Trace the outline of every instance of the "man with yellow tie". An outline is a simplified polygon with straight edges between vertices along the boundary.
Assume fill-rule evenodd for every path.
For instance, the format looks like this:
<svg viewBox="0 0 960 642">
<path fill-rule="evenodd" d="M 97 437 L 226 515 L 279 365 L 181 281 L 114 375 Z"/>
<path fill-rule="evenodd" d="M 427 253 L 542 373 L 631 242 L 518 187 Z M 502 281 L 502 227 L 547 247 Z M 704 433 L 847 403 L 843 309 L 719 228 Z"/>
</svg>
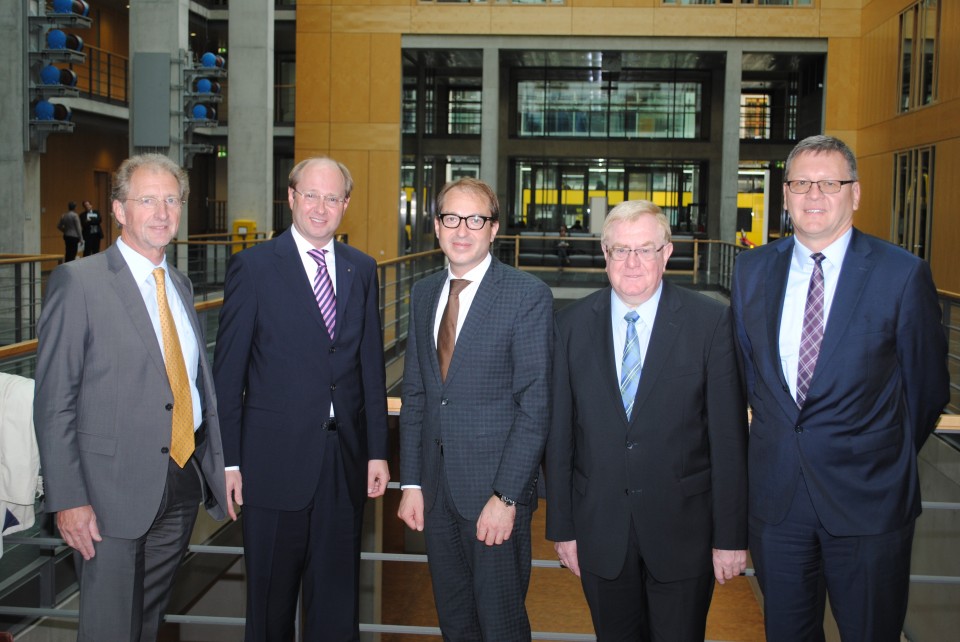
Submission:
<svg viewBox="0 0 960 642">
<path fill-rule="evenodd" d="M 189 186 L 185 172 L 165 155 L 145 154 L 124 161 L 114 179 L 112 211 L 122 228 L 120 239 L 103 253 L 58 267 L 49 279 L 39 323 L 34 417 L 45 484 L 45 511 L 57 513 L 57 525 L 65 541 L 81 556 L 79 641 L 155 640 L 168 602 L 174 574 L 186 550 L 201 501 L 213 517 L 221 520 L 227 512 L 223 455 L 211 372 L 188 278 L 166 262 L 165 248 L 176 235 Z"/>
</svg>

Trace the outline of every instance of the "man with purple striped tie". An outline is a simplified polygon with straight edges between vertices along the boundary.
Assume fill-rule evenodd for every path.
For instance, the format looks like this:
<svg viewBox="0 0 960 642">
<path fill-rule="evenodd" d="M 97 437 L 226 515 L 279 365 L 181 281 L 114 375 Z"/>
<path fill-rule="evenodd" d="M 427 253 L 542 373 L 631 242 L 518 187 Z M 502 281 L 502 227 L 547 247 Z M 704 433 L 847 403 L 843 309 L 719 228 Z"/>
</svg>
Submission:
<svg viewBox="0 0 960 642">
<path fill-rule="evenodd" d="M 902 249 L 859 231 L 852 224 L 862 196 L 854 153 L 843 141 L 827 136 L 810 136 L 790 152 L 784 168 L 783 200 L 796 234 L 740 255 L 734 267 L 731 302 L 752 413 L 749 447 L 749 546 L 764 599 L 766 637 L 770 642 L 823 641 L 824 585 L 843 641 L 899 642 L 906 613 L 914 523 L 921 510 L 916 454 L 931 433 L 949 396 L 945 338 L 936 291 L 928 263 Z"/>
<path fill-rule="evenodd" d="M 246 641 L 293 639 L 297 598 L 302 583 L 304 624 L 303 637 L 310 640 L 359 640 L 358 575 L 361 524 L 364 500 L 382 495 L 389 481 L 384 362 L 376 264 L 372 258 L 333 239 L 348 206 L 354 181 L 345 166 L 329 158 L 310 158 L 295 165 L 288 179 L 288 199 L 292 212 L 292 227 L 272 240 L 236 254 L 228 269 L 215 358 L 214 372 L 223 428 L 228 498 L 242 507 L 247 584 Z"/>
</svg>

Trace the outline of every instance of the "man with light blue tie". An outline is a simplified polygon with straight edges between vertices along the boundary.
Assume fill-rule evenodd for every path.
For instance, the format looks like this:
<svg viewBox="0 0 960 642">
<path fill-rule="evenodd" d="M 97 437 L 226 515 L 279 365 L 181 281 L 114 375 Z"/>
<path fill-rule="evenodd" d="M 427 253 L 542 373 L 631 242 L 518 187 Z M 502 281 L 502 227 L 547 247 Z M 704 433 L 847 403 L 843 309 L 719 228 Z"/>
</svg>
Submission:
<svg viewBox="0 0 960 642">
<path fill-rule="evenodd" d="M 605 221 L 601 238 L 610 286 L 569 305 L 557 314 L 554 359 L 553 419 L 546 449 L 547 538 L 554 541 L 560 562 L 581 578 L 598 640 L 702 641 L 715 580 L 723 583 L 744 571 L 746 559 L 746 402 L 737 363 L 729 307 L 662 280 L 672 249 L 669 223 L 656 205 L 647 201 L 626 201 L 613 208 Z"/>
</svg>

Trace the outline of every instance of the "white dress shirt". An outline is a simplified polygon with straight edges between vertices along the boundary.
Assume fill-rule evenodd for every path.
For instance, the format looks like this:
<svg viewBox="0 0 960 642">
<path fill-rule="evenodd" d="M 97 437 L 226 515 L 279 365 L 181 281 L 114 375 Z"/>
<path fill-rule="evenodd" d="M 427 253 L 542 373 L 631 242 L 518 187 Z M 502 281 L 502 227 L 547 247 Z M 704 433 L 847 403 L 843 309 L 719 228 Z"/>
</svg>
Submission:
<svg viewBox="0 0 960 642">
<path fill-rule="evenodd" d="M 295 226 L 291 226 L 290 230 L 295 243 L 310 286 L 312 291 L 315 277 L 319 267 L 316 261 L 308 253 L 311 249 L 328 250 L 324 256 L 326 267 L 333 287 L 334 297 L 337 293 L 336 268 L 336 262 L 333 237 L 323 248 L 316 248 L 299 233 Z M 329 415 L 332 419 L 335 415 L 333 404 L 331 400 L 330 413 Z"/>
<path fill-rule="evenodd" d="M 810 258 L 813 251 L 803 245 L 795 236 L 793 254 L 791 260 L 780 323 L 779 338 L 779 348 L 782 371 L 787 382 L 792 396 L 796 399 L 796 389 L 799 361 L 799 353 L 804 314 L 811 275 L 813 271 L 814 261 Z M 852 234 L 852 228 L 822 251 L 825 257 L 821 263 L 824 279 L 824 300 L 823 323 L 826 328 L 842 265 Z"/>
<path fill-rule="evenodd" d="M 645 364 L 648 349 L 652 330 L 662 292 L 662 281 L 656 291 L 648 300 L 636 307 L 629 306 L 620 299 L 615 291 L 611 290 L 611 317 L 614 351 L 617 375 L 617 381 L 620 381 L 622 374 L 623 351 L 626 343 L 626 333 L 628 324 L 624 317 L 630 310 L 636 310 L 639 316 L 636 326 L 641 358 L 641 364 Z"/>
<path fill-rule="evenodd" d="M 458 338 L 465 319 L 475 297 L 481 282 L 492 262 L 492 256 L 488 253 L 479 265 L 470 270 L 463 277 L 456 277 L 448 270 L 447 279 L 442 288 L 435 315 L 433 333 L 435 348 L 443 313 L 449 297 L 450 279 L 459 278 L 471 281 L 459 294 L 459 312 L 457 320 L 455 337 Z"/>
<path fill-rule="evenodd" d="M 172 281 L 165 255 L 160 265 L 155 265 L 148 259 L 125 244 L 121 237 L 117 241 L 117 245 L 134 278 L 144 302 L 158 342 L 163 353 L 163 343 L 157 296 L 156 280 L 153 275 L 153 270 L 158 267 L 164 268 L 167 300 L 178 335 L 190 385 L 195 429 L 199 427 L 202 420 L 202 408 L 200 396 L 197 386 L 197 376 L 199 364 L 199 343 L 190 321 L 185 305 Z"/>
</svg>

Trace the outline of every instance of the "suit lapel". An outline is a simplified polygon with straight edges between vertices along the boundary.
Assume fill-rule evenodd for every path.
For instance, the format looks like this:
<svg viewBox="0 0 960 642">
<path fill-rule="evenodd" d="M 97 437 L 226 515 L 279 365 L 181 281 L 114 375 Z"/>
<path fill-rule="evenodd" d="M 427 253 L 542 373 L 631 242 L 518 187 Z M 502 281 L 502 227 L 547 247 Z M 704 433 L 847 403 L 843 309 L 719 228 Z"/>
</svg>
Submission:
<svg viewBox="0 0 960 642">
<path fill-rule="evenodd" d="M 414 328 L 414 332 L 420 331 L 419 339 L 422 345 L 428 345 L 432 347 L 430 361 L 434 376 L 439 385 L 442 384 L 441 380 L 439 362 L 433 330 L 436 324 L 438 315 L 442 314 L 442 310 L 438 310 L 440 295 L 447 276 L 447 269 L 432 277 L 427 277 L 431 280 L 425 282 L 426 289 L 421 310 L 417 310 L 419 319 L 424 319 L 420 328 Z"/>
<path fill-rule="evenodd" d="M 274 249 L 276 261 L 276 267 L 281 276 L 280 282 L 289 285 L 297 304 L 318 324 L 323 331 L 321 335 L 329 340 L 324 321 L 312 289 L 312 284 L 306 277 L 302 261 L 291 233 L 287 231 L 278 237 Z"/>
<path fill-rule="evenodd" d="M 114 289 L 124 311 L 129 315 L 133 327 L 140 336 L 150 359 L 165 379 L 167 375 L 161 347 L 154 331 L 153 324 L 147 312 L 142 294 L 118 247 L 114 243 L 106 251 L 107 264 L 111 274 L 111 285 Z"/>
<path fill-rule="evenodd" d="M 767 348 L 770 358 L 769 366 L 779 379 L 782 387 L 788 389 L 786 380 L 784 376 L 779 351 L 779 342 L 780 326 L 790 265 L 792 259 L 794 244 L 792 239 L 778 246 L 778 252 L 773 256 L 770 267 L 766 272 L 766 280 L 763 291 L 765 310 Z M 795 407 L 792 397 L 788 394 L 789 401 Z"/>
<path fill-rule="evenodd" d="M 586 324 L 584 328 L 600 328 L 600 338 L 599 345 L 603 346 L 604 358 L 598 362 L 602 371 L 601 376 L 600 387 L 610 398 L 610 406 L 619 408 L 619 414 L 625 426 L 627 420 L 621 397 L 619 393 L 619 381 L 617 377 L 617 364 L 623 357 L 615 353 L 612 325 L 612 317 L 611 304 L 612 288 L 608 286 L 601 291 L 592 309 L 594 316 L 593 322 Z"/>
<path fill-rule="evenodd" d="M 353 281 L 356 275 L 355 266 L 353 262 L 347 257 L 345 251 L 340 243 L 335 241 L 334 248 L 336 259 L 336 278 L 337 282 L 336 295 L 336 312 L 337 326 L 339 326 L 340 320 L 344 319 L 347 303 L 352 290 Z M 340 337 L 340 331 L 336 326 L 334 332 L 335 337 Z"/>
<path fill-rule="evenodd" d="M 499 290 L 499 282 L 502 276 L 502 267 L 497 259 L 493 258 L 490 266 L 479 285 L 478 290 L 472 302 L 457 339 L 447 376 L 447 382 L 451 381 L 455 376 L 460 364 L 465 360 L 474 342 L 473 338 L 478 336 L 488 324 L 486 320 L 496 300 Z"/>
<path fill-rule="evenodd" d="M 861 297 L 869 276 L 874 266 L 874 261 L 868 258 L 870 251 L 869 243 L 857 230 L 853 230 L 853 235 L 844 258 L 839 278 L 832 302 L 815 370 L 810 384 L 811 390 L 816 382 L 818 372 L 822 372 L 840 344 L 846 329 Z"/>
<path fill-rule="evenodd" d="M 663 282 L 663 288 L 648 346 L 646 357 L 642 365 L 641 375 L 634 404 L 634 411 L 630 423 L 635 423 L 638 417 L 642 414 L 639 410 L 647 399 L 662 371 L 664 364 L 668 363 L 683 324 L 682 305 L 671 283 Z"/>
</svg>

